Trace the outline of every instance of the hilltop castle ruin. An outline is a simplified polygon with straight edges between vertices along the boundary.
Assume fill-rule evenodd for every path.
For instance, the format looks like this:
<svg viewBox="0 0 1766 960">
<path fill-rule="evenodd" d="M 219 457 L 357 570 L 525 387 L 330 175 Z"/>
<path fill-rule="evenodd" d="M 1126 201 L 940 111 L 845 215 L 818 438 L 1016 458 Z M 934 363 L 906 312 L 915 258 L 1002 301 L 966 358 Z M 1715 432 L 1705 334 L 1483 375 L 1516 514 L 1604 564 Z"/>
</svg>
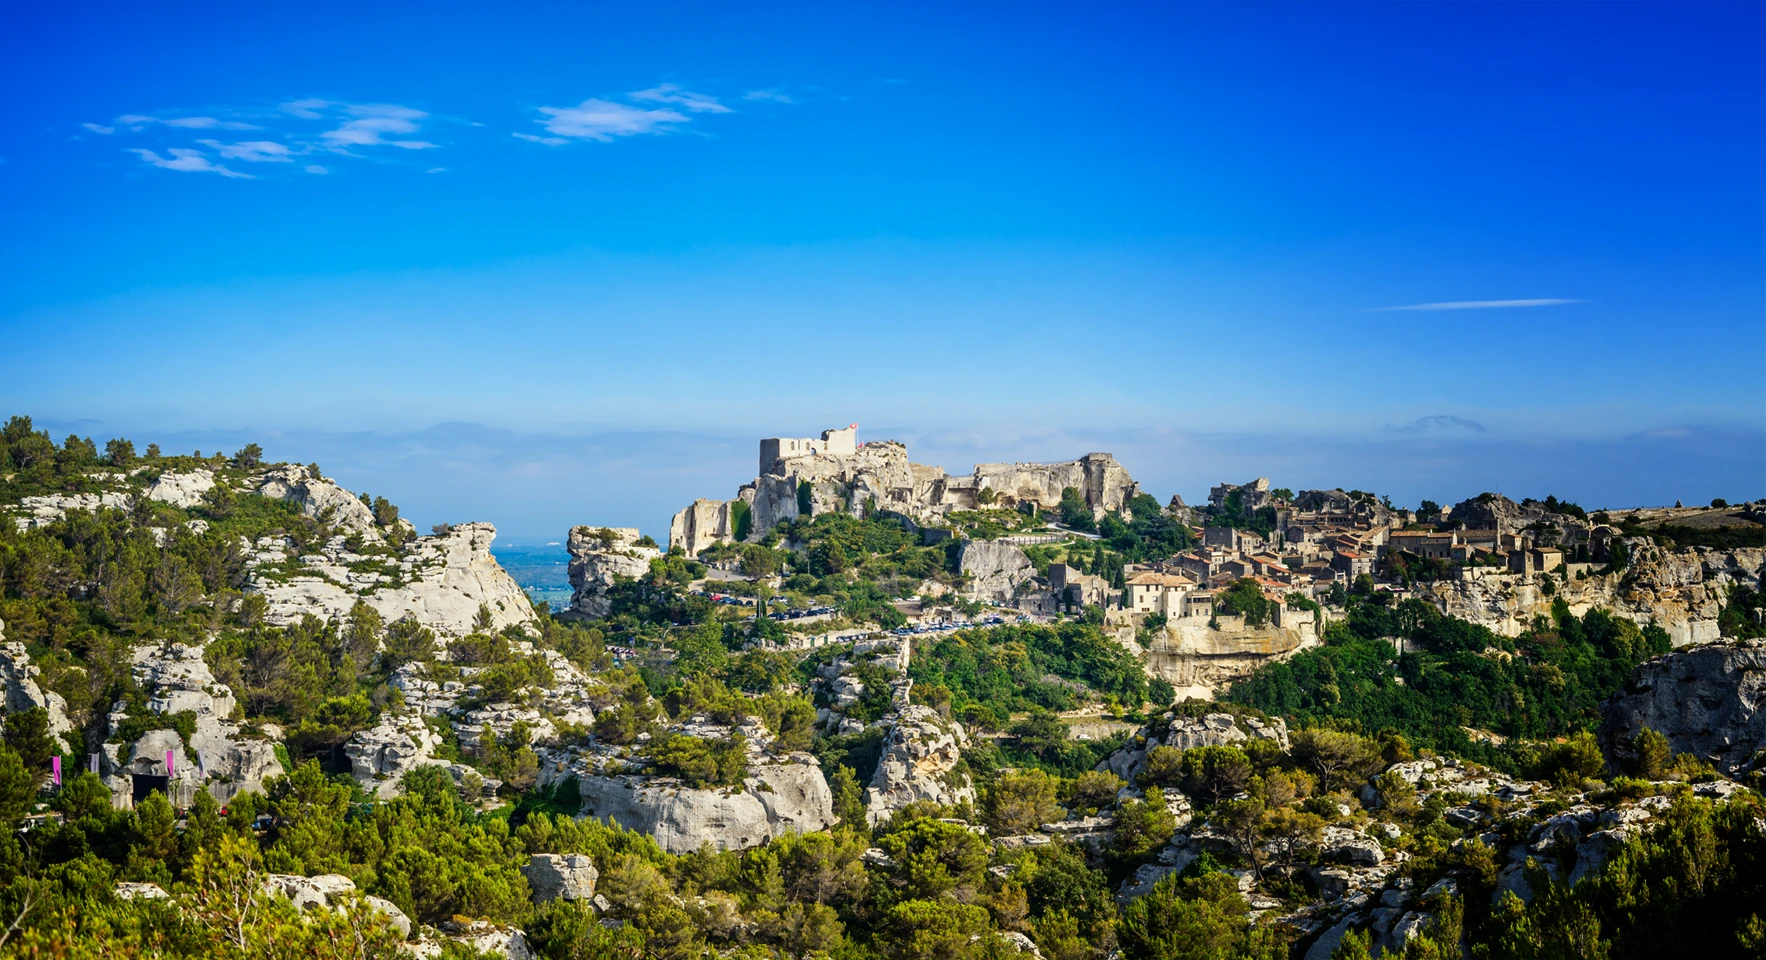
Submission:
<svg viewBox="0 0 1766 960">
<path fill-rule="evenodd" d="M 1054 463 L 979 464 L 969 476 L 949 476 L 942 467 L 911 463 L 905 445 L 893 440 L 858 444 L 857 425 L 823 431 L 819 438 L 770 438 L 759 440 L 758 477 L 740 488 L 734 500 L 699 499 L 672 517 L 669 542 L 693 556 L 715 543 L 757 539 L 779 524 L 805 516 L 839 511 L 862 517 L 881 511 L 899 514 L 922 524 L 940 524 L 952 510 L 971 510 L 984 505 L 1012 508 L 1027 502 L 1043 509 L 1057 506 L 1066 487 L 1077 488 L 1095 514 L 1118 510 L 1140 492 L 1137 483 L 1109 453 L 1090 453 L 1076 460 Z"/>
</svg>

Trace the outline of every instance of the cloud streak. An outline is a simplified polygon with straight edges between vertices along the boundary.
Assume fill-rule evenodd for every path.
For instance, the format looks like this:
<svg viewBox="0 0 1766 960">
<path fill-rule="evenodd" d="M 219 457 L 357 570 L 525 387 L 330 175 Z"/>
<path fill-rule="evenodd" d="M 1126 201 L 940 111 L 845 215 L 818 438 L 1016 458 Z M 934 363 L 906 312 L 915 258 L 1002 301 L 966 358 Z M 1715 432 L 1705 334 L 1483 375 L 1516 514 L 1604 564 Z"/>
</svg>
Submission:
<svg viewBox="0 0 1766 960">
<path fill-rule="evenodd" d="M 606 143 L 621 137 L 670 134 L 678 131 L 693 118 L 688 114 L 719 114 L 735 112 L 713 96 L 686 90 L 675 84 L 665 83 L 652 88 L 629 93 L 626 98 L 630 103 L 592 97 L 573 107 L 538 107 L 544 119 L 538 121 L 549 136 L 518 132 L 513 135 L 520 139 L 549 146 L 561 146 L 574 141 L 589 140 Z"/>
<path fill-rule="evenodd" d="M 1527 299 L 1437 302 L 1378 308 L 1385 311 L 1427 311 L 1537 307 L 1576 304 L 1585 301 L 1574 299 L 1541 298 L 1543 299 Z"/>
<path fill-rule="evenodd" d="M 170 157 L 162 157 L 156 151 L 139 148 L 132 148 L 128 151 L 137 154 L 142 160 L 155 167 L 182 172 L 206 172 L 215 173 L 227 178 L 256 179 L 250 175 L 238 172 L 210 161 L 201 151 L 181 148 L 169 149 Z"/>
</svg>

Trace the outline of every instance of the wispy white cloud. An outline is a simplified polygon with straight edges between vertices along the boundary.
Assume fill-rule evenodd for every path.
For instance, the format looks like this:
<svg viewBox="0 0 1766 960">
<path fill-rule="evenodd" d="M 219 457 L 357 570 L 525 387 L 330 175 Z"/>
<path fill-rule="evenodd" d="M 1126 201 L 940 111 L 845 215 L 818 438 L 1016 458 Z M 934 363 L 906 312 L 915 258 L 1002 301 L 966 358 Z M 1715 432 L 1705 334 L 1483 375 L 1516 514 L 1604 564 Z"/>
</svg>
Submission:
<svg viewBox="0 0 1766 960">
<path fill-rule="evenodd" d="M 144 161 L 155 167 L 183 172 L 212 172 L 228 178 L 256 179 L 250 175 L 238 172 L 212 162 L 200 151 L 181 148 L 169 149 L 170 157 L 163 157 L 153 150 L 137 148 L 131 148 L 128 152 L 135 153 Z"/>
<path fill-rule="evenodd" d="M 777 88 L 750 90 L 743 95 L 743 100 L 754 101 L 768 101 L 786 104 L 794 104 L 798 102 L 795 98 Z"/>
<path fill-rule="evenodd" d="M 688 122 L 689 118 L 676 110 L 664 108 L 647 109 L 595 98 L 591 98 L 574 107 L 542 107 L 538 110 L 549 118 L 541 122 L 547 131 L 557 138 L 591 139 L 610 143 L 615 137 L 670 133 L 676 125 Z"/>
<path fill-rule="evenodd" d="M 82 123 L 81 126 L 85 129 L 92 132 L 103 135 L 109 135 L 115 132 L 115 127 L 91 123 Z"/>
<path fill-rule="evenodd" d="M 725 113 L 732 112 L 730 108 L 722 104 L 713 96 L 687 91 L 672 83 L 663 83 L 653 88 L 629 93 L 631 99 L 639 101 L 673 104 L 694 113 Z"/>
<path fill-rule="evenodd" d="M 157 124 L 180 129 L 207 129 L 248 130 L 263 129 L 256 125 L 239 121 L 222 120 L 214 117 L 200 116 L 165 118 L 130 114 L 117 117 L 115 123 L 138 130 L 144 127 Z"/>
<path fill-rule="evenodd" d="M 330 149 L 346 153 L 352 147 L 391 146 L 409 150 L 437 148 L 437 144 L 425 140 L 387 139 L 388 135 L 404 135 L 418 133 L 421 122 L 429 116 L 425 111 L 393 104 L 344 104 L 344 113 L 352 117 L 336 129 L 322 133 L 321 137 Z"/>
<path fill-rule="evenodd" d="M 721 114 L 735 112 L 713 96 L 687 90 L 674 83 L 663 83 L 651 88 L 626 94 L 627 102 L 592 97 L 573 107 L 538 107 L 544 118 L 538 121 L 550 136 L 515 132 L 517 138 L 550 146 L 560 146 L 575 140 L 609 142 L 618 137 L 676 133 L 697 114 Z"/>
<path fill-rule="evenodd" d="M 312 164 L 304 167 L 304 171 L 309 174 L 321 175 L 330 173 L 328 168 L 320 165 Z"/>
<path fill-rule="evenodd" d="M 1536 307 L 1581 303 L 1585 301 L 1574 299 L 1516 299 L 1512 300 L 1457 301 L 1426 303 L 1380 308 L 1389 311 L 1423 311 Z"/>
<path fill-rule="evenodd" d="M 204 139 L 196 141 L 214 150 L 223 158 L 243 160 L 249 162 L 292 162 L 295 151 L 283 144 L 271 141 L 256 141 L 227 144 L 213 139 Z"/>
<path fill-rule="evenodd" d="M 321 119 L 324 115 L 319 111 L 337 105 L 332 101 L 311 98 L 286 102 L 280 105 L 279 109 L 283 112 L 302 119 Z"/>
</svg>

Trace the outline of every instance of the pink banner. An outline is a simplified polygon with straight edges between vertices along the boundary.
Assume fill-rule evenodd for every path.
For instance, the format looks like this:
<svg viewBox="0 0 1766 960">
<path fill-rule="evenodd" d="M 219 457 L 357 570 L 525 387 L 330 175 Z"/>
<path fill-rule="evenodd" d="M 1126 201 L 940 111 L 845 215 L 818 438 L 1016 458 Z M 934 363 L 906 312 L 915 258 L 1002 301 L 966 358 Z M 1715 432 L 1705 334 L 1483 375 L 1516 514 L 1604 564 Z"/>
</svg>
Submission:
<svg viewBox="0 0 1766 960">
<path fill-rule="evenodd" d="M 167 778 L 175 778 L 174 754 L 172 750 L 166 750 L 166 760 Z"/>
<path fill-rule="evenodd" d="M 52 757 L 52 775 L 53 781 L 56 786 L 60 786 L 62 782 L 62 760 L 61 756 L 57 755 Z"/>
</svg>

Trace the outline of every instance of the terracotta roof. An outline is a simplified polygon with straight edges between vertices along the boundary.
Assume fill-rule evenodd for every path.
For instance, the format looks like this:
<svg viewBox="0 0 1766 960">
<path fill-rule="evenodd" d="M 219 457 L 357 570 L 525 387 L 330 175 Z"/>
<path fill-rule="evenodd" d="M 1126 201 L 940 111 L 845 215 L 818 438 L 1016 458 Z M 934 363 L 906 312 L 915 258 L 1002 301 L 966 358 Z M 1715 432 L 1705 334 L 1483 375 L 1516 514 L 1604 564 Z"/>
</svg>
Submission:
<svg viewBox="0 0 1766 960">
<path fill-rule="evenodd" d="M 1193 587 L 1197 584 L 1191 579 L 1173 574 L 1154 572 L 1147 572 L 1136 576 L 1126 582 L 1130 585 L 1163 586 L 1180 587 Z"/>
</svg>

